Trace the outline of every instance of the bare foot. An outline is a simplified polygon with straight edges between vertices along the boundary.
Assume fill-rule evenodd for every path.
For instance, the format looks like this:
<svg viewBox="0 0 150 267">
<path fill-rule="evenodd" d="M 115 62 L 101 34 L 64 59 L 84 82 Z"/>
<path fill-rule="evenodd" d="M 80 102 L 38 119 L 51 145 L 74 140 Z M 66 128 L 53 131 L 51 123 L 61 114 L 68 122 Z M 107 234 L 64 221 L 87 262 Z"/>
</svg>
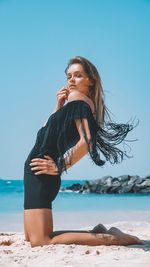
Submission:
<svg viewBox="0 0 150 267">
<path fill-rule="evenodd" d="M 119 244 L 117 245 L 126 245 L 124 246 L 131 245 L 136 245 L 139 244 L 137 245 L 141 244 L 140 245 L 144 244 L 143 241 L 141 241 L 138 237 L 124 233 L 119 229 L 115 227 L 111 227 L 107 232 L 107 233 L 115 236 L 118 237 L 119 241 L 118 240 Z"/>
<path fill-rule="evenodd" d="M 91 233 L 107 233 L 107 229 L 103 224 L 99 224 L 95 226 L 90 232 Z"/>
</svg>

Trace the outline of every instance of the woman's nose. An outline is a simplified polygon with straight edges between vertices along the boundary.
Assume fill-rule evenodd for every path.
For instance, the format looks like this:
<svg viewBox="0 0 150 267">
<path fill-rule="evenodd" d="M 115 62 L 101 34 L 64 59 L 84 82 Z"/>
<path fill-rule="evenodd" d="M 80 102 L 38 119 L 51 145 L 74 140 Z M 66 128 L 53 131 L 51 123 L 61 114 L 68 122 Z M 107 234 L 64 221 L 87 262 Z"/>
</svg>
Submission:
<svg viewBox="0 0 150 267">
<path fill-rule="evenodd" d="M 75 81 L 74 80 L 74 76 L 72 76 L 71 78 L 70 76 L 69 82 Z"/>
</svg>

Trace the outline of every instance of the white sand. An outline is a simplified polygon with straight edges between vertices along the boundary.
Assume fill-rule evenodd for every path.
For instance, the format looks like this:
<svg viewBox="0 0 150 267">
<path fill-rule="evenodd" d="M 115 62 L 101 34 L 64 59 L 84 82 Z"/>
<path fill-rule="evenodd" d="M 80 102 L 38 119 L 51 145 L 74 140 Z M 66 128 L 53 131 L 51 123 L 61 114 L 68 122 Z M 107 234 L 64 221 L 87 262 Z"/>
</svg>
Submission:
<svg viewBox="0 0 150 267">
<path fill-rule="evenodd" d="M 75 267 L 114 267 L 118 266 L 125 267 L 150 267 L 150 223 L 145 221 L 140 222 L 134 221 L 136 222 L 125 222 L 122 221 L 105 225 L 108 227 L 113 226 L 120 228 L 121 230 L 130 234 L 136 235 L 143 240 L 145 240 L 145 245 L 131 246 L 126 247 L 122 246 L 98 246 L 94 247 L 90 246 L 68 245 L 50 245 L 48 246 L 31 248 L 30 244 L 24 241 L 24 237 L 23 233 L 10 233 L 6 232 L 0 234 L 0 267 L 26 267 L 24 266 L 31 267 Z M 4 241 L 14 241 L 10 246 L 2 245 Z"/>
</svg>

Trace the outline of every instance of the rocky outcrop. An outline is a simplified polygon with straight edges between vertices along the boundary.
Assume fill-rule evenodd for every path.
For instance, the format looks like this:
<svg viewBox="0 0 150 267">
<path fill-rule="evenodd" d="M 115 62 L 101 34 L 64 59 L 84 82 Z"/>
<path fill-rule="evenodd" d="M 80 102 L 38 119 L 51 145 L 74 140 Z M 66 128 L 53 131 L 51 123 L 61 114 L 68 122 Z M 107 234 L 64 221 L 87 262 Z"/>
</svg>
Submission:
<svg viewBox="0 0 150 267">
<path fill-rule="evenodd" d="M 79 184 L 73 184 L 73 185 L 69 187 L 63 188 L 63 191 L 68 190 L 70 190 L 81 193 L 89 193 L 106 194 L 104 193 L 111 194 L 118 194 L 133 193 L 137 193 L 150 194 L 150 175 L 147 176 L 143 178 L 138 176 L 139 175 L 132 176 L 128 175 L 124 175 L 122 176 L 117 177 L 107 176 L 103 177 L 100 179 L 87 181 L 86 180 L 84 185 Z"/>
</svg>

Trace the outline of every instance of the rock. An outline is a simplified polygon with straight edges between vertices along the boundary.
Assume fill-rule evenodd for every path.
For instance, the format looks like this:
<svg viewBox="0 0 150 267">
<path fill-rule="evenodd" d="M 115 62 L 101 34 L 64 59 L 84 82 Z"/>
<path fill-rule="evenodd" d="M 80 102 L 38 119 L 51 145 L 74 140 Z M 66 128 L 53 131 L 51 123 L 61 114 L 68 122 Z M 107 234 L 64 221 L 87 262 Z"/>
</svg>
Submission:
<svg viewBox="0 0 150 267">
<path fill-rule="evenodd" d="M 96 179 L 94 184 L 94 181 L 86 181 L 86 188 L 88 188 L 88 189 L 91 193 L 95 192 L 97 187 L 98 182 Z"/>
<path fill-rule="evenodd" d="M 112 183 L 112 178 L 110 176 L 106 181 L 108 187 L 111 187 Z"/>
<path fill-rule="evenodd" d="M 101 194 L 105 194 L 108 193 L 108 189 L 109 187 L 108 186 L 104 184 L 105 185 L 101 186 L 99 192 L 97 189 L 97 193 Z"/>
<path fill-rule="evenodd" d="M 139 184 L 137 184 L 137 187 L 142 188 L 142 189 L 150 186 L 150 180 L 148 180 L 150 179 L 146 180 Z"/>
<path fill-rule="evenodd" d="M 140 177 L 138 177 L 136 181 L 136 185 L 138 183 L 139 184 L 143 182 L 144 178 Z"/>
<path fill-rule="evenodd" d="M 110 176 L 109 176 L 105 176 L 103 177 L 100 179 L 99 179 L 101 183 L 108 183 L 106 182 L 109 178 L 112 179 L 114 178 Z"/>
<path fill-rule="evenodd" d="M 147 187 L 150 187 L 150 179 L 147 179 L 147 180 L 140 184 L 145 186 Z"/>
<path fill-rule="evenodd" d="M 128 175 L 121 175 L 123 176 L 119 176 L 117 179 L 120 181 L 128 181 L 130 176 Z"/>
<path fill-rule="evenodd" d="M 126 187 L 122 187 L 122 190 L 118 193 L 133 193 L 133 189 L 132 191 L 134 184 L 130 183 L 131 184 L 124 186 Z"/>
<path fill-rule="evenodd" d="M 68 190 L 77 191 L 81 190 L 82 186 L 81 184 L 77 183 L 75 184 L 74 184 L 71 186 L 65 188 L 65 190 Z"/>
<path fill-rule="evenodd" d="M 121 182 L 116 179 L 115 178 L 112 182 L 112 187 L 117 187 L 121 185 Z"/>
<path fill-rule="evenodd" d="M 111 193 L 114 194 L 119 192 L 120 190 L 120 186 L 113 186 L 107 190 L 107 193 Z"/>
<path fill-rule="evenodd" d="M 84 186 L 79 183 L 74 184 L 68 187 L 62 189 L 62 191 L 65 190 L 77 191 L 80 193 L 87 193 L 106 194 L 104 193 L 111 194 L 116 194 L 135 193 L 150 193 L 150 176 L 146 176 L 145 178 L 140 177 L 137 175 L 129 176 L 131 175 L 124 175 L 117 177 L 105 176 L 100 179 L 85 181 L 85 182 Z"/>
<path fill-rule="evenodd" d="M 139 179 L 137 178 L 141 178 L 140 177 L 136 175 L 134 176 L 130 176 L 129 180 L 128 181 L 128 185 L 133 184 Z"/>
<path fill-rule="evenodd" d="M 144 188 L 140 190 L 140 193 L 149 194 L 150 192 L 150 187 L 146 187 L 148 188 Z"/>
</svg>

